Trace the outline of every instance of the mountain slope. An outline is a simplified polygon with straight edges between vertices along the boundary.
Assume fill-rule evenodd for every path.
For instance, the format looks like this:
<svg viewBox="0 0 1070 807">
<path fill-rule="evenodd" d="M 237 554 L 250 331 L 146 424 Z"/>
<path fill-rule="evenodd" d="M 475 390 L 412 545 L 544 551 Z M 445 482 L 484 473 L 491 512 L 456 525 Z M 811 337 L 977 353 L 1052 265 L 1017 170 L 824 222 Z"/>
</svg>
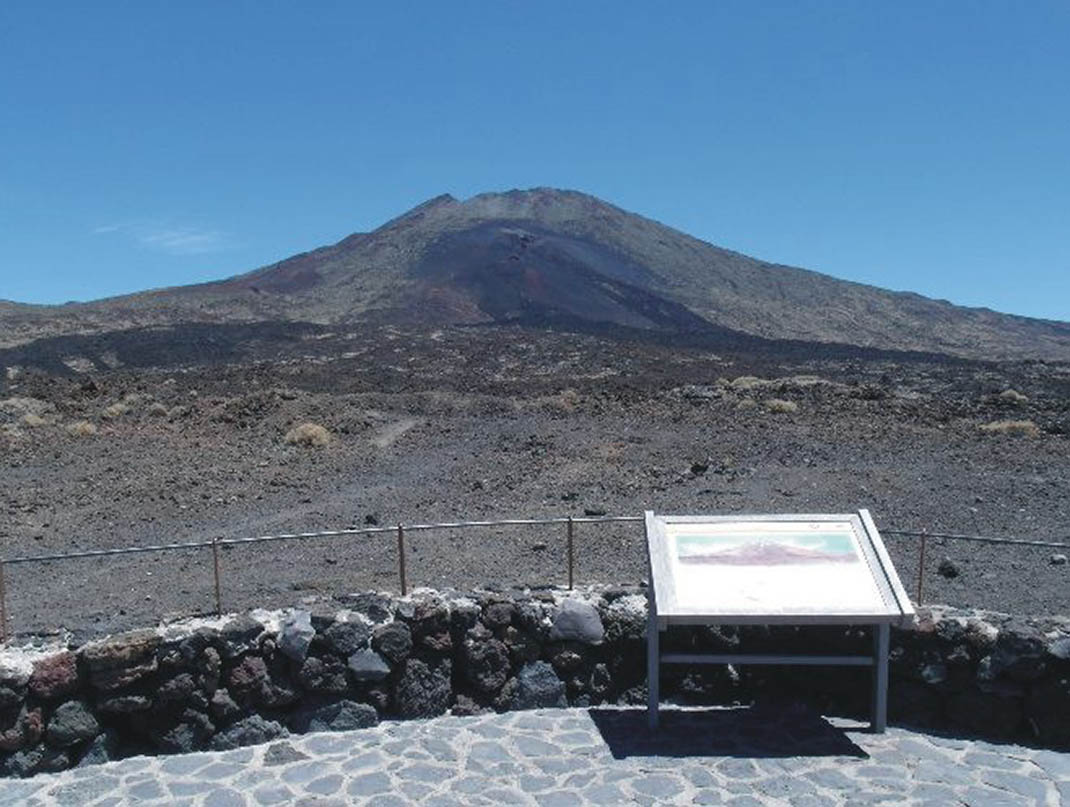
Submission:
<svg viewBox="0 0 1070 807">
<path fill-rule="evenodd" d="M 845 343 L 889 349 L 932 351 L 977 358 L 1025 357 L 1070 359 L 1070 325 L 953 306 L 949 303 L 840 280 L 802 269 L 766 263 L 704 242 L 581 193 L 546 189 L 480 195 L 463 202 L 448 196 L 436 197 L 374 230 L 227 280 L 60 307 L 0 306 L 0 347 L 47 336 L 189 322 L 299 321 L 328 324 L 373 320 L 438 323 L 561 322 L 604 323 L 662 333 L 737 331 L 766 338 Z"/>
</svg>

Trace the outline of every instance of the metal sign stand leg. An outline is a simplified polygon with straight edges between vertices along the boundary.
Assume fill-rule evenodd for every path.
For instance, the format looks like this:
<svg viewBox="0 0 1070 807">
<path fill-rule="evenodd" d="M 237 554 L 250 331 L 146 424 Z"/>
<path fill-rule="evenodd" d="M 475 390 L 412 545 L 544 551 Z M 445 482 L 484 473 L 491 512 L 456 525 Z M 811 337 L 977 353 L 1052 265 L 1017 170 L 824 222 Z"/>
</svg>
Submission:
<svg viewBox="0 0 1070 807">
<path fill-rule="evenodd" d="M 888 664 L 890 633 L 890 626 L 886 623 L 873 626 L 873 696 L 871 730 L 875 733 L 884 733 L 887 721 Z"/>
<path fill-rule="evenodd" d="M 652 586 L 648 591 L 647 657 L 648 666 L 648 725 L 651 730 L 657 730 L 659 721 L 659 710 L 660 642 L 656 606 Z"/>
</svg>

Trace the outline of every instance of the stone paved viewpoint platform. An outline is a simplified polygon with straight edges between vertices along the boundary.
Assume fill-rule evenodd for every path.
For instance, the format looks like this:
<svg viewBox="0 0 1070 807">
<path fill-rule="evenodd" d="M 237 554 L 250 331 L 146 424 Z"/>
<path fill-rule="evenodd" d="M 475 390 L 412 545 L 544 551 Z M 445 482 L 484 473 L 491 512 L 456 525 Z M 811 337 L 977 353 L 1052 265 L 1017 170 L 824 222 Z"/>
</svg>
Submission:
<svg viewBox="0 0 1070 807">
<path fill-rule="evenodd" d="M 662 729 L 654 736 L 645 729 L 645 710 L 617 708 L 544 710 L 381 724 L 377 727 L 353 732 L 308 734 L 230 751 L 128 759 L 29 779 L 0 781 L 0 805 L 115 805 L 162 805 L 208 807 L 379 805 L 503 805 L 706 804 L 742 807 L 900 804 L 985 807 L 1070 804 L 1070 754 L 927 735 L 892 727 L 884 735 L 869 734 L 860 723 L 824 719 L 799 708 L 664 710 Z"/>
</svg>

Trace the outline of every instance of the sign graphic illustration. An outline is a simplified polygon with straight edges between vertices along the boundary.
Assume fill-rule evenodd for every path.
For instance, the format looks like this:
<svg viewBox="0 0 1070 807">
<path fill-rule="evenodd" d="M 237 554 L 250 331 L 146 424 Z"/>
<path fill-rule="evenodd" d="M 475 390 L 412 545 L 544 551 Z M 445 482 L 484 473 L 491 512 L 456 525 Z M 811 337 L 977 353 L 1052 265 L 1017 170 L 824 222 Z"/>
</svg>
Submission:
<svg viewBox="0 0 1070 807">
<path fill-rule="evenodd" d="M 720 613 L 849 613 L 882 608 L 881 596 L 868 567 L 851 522 L 777 522 L 668 525 L 666 531 L 677 604 L 696 608 L 716 602 Z"/>
</svg>

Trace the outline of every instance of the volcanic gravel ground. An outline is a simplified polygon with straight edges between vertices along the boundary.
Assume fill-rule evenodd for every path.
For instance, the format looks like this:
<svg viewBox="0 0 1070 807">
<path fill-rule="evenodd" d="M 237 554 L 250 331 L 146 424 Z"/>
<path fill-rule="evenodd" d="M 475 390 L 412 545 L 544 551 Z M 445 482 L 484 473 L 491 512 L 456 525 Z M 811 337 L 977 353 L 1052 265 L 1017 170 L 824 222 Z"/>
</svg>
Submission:
<svg viewBox="0 0 1070 807">
<path fill-rule="evenodd" d="M 8 557 L 380 524 L 585 514 L 843 512 L 869 508 L 882 529 L 931 530 L 1068 541 L 1067 368 L 1039 364 L 989 365 L 912 360 L 748 357 L 512 329 L 403 335 L 352 349 L 328 341 L 307 356 L 270 363 L 62 377 L 26 374 L 9 384 L 1 413 L 0 541 Z M 20 632 L 66 629 L 91 635 L 215 608 L 211 550 L 201 549 L 6 566 L 9 623 Z M 225 546 L 220 552 L 224 609 L 289 605 L 369 589 L 398 589 L 396 534 Z M 445 588 L 543 586 L 566 582 L 565 527 L 559 525 L 407 533 L 409 585 Z M 1037 615 L 1069 612 L 1070 566 L 1051 563 L 1058 550 L 929 540 L 924 601 Z M 646 575 L 642 524 L 583 524 L 576 527 L 576 582 L 639 583 Z M 887 535 L 886 542 L 908 591 L 917 591 L 918 540 Z M 286 444 L 285 432 L 306 420 L 330 429 L 332 442 L 323 449 Z M 1033 438 L 981 432 L 980 425 L 1007 419 L 1035 421 L 1040 430 Z M 95 436 L 71 436 L 66 426 L 85 418 L 97 427 Z M 951 580 L 936 572 L 945 555 L 961 572 Z M 31 426 L 22 415 L 37 406 L 43 423 Z M 797 410 L 774 413 L 772 400 L 790 401 Z M 1013 401 L 999 393 L 1013 387 L 1029 399 Z"/>
</svg>

